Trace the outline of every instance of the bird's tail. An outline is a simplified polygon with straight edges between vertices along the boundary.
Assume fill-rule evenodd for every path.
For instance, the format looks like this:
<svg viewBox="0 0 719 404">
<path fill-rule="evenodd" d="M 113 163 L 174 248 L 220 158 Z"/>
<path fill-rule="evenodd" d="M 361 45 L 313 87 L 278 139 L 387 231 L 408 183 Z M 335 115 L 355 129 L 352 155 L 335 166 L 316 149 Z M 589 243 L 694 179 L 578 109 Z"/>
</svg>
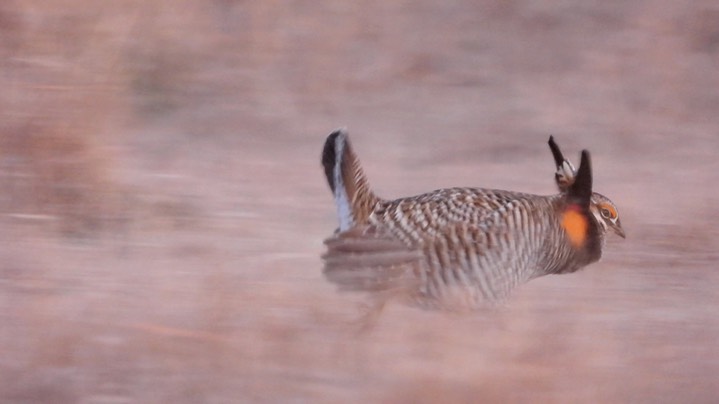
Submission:
<svg viewBox="0 0 719 404">
<path fill-rule="evenodd" d="M 365 224 L 373 208 L 379 199 L 370 189 L 358 159 L 351 146 L 346 129 L 340 129 L 331 133 L 325 142 L 322 154 L 322 163 L 328 183 L 334 195 L 340 224 L 339 231 L 344 232 L 359 224 Z"/>
</svg>

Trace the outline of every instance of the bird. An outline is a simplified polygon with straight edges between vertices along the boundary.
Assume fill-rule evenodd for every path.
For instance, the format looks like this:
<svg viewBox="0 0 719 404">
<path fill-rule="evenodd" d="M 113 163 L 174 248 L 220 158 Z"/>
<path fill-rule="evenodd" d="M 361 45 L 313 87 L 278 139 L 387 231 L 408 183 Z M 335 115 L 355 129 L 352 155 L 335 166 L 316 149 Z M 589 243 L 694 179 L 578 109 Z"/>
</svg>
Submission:
<svg viewBox="0 0 719 404">
<path fill-rule="evenodd" d="M 335 202 L 339 226 L 325 242 L 327 249 L 323 256 L 325 277 L 342 291 L 362 291 L 372 293 L 384 302 L 398 297 L 412 305 L 434 309 L 474 309 L 506 300 L 514 288 L 530 280 L 544 275 L 573 273 L 600 259 L 609 230 L 625 238 L 617 207 L 610 199 L 592 190 L 592 170 L 589 151 L 583 149 L 578 170 L 564 155 L 551 135 L 548 142 L 556 167 L 555 180 L 559 193 L 545 196 L 519 192 L 480 188 L 445 188 L 414 196 L 391 199 L 379 198 L 372 190 L 350 142 L 347 129 L 334 130 L 326 139 L 321 155 L 321 163 Z"/>
</svg>

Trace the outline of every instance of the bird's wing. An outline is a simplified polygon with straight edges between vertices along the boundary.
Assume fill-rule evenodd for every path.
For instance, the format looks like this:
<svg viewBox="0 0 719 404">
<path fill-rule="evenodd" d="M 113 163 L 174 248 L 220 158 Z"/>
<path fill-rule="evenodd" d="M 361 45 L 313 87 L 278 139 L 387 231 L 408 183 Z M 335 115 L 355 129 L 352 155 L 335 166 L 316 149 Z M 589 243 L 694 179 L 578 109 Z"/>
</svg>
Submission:
<svg viewBox="0 0 719 404">
<path fill-rule="evenodd" d="M 405 244 L 395 237 L 372 226 L 354 227 L 348 231 L 337 234 L 325 240 L 327 251 L 323 256 L 324 262 L 324 275 L 331 282 L 337 285 L 341 291 L 369 291 L 374 292 L 396 290 L 410 290 L 416 287 L 416 278 L 415 274 L 423 258 L 421 250 Z"/>
</svg>

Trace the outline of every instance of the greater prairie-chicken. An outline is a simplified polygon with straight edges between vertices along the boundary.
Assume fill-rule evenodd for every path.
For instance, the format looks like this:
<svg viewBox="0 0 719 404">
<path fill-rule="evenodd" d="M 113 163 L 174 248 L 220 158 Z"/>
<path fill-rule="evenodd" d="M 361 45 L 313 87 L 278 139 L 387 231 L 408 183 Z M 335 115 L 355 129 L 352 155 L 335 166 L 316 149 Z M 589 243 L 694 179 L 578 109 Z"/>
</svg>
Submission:
<svg viewBox="0 0 719 404">
<path fill-rule="evenodd" d="M 328 135 L 322 154 L 322 164 L 335 200 L 339 222 L 335 235 L 325 241 L 328 250 L 324 257 L 325 262 L 324 275 L 343 290 L 373 291 L 388 296 L 402 296 L 423 307 L 475 307 L 505 298 L 514 286 L 540 276 L 574 272 L 600 259 L 608 229 L 625 238 L 616 207 L 606 196 L 592 192 L 592 174 L 589 151 L 583 150 L 578 171 L 562 154 L 551 136 L 548 142 L 557 167 L 555 178 L 560 194 L 546 196 L 478 188 L 457 188 L 441 189 L 421 195 L 390 200 L 381 199 L 371 191 L 345 130 L 338 130 Z"/>
</svg>

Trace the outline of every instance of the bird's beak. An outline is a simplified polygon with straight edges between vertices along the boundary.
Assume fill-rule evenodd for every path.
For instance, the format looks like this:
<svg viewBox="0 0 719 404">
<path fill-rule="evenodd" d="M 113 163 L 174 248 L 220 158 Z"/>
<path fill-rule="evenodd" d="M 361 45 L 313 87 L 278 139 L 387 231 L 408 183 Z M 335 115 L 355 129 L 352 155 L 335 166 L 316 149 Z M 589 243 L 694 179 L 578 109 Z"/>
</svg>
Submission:
<svg viewBox="0 0 719 404">
<path fill-rule="evenodd" d="M 618 219 L 616 222 L 612 224 L 612 228 L 617 235 L 624 239 L 626 238 L 626 235 L 621 225 L 621 223 Z"/>
</svg>

